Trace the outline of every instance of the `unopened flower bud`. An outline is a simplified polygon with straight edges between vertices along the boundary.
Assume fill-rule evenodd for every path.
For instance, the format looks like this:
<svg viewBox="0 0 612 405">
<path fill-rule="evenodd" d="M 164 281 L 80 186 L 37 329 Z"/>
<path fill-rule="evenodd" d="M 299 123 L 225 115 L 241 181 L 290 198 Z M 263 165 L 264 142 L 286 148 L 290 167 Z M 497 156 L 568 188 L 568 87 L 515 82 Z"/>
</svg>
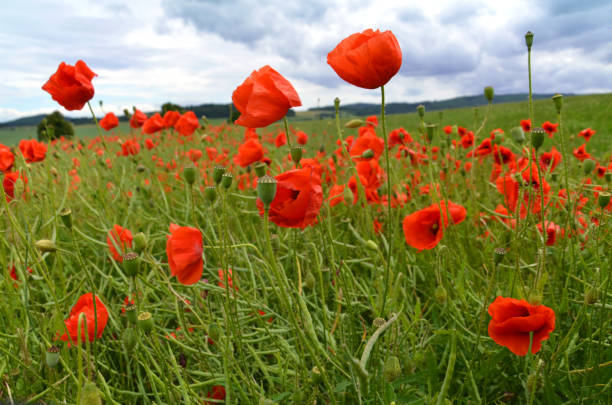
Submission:
<svg viewBox="0 0 612 405">
<path fill-rule="evenodd" d="M 66 228 L 71 229 L 72 227 L 72 214 L 70 209 L 68 208 L 63 208 L 59 213 L 60 218 Z"/>
<path fill-rule="evenodd" d="M 424 118 L 425 112 L 425 106 L 421 104 L 416 107 L 417 111 L 418 114 L 420 118 Z"/>
<path fill-rule="evenodd" d="M 340 106 L 340 100 L 337 96 L 334 100 L 334 106 L 335 110 L 338 110 Z"/>
<path fill-rule="evenodd" d="M 588 176 L 589 175 L 592 173 L 596 166 L 596 164 L 594 160 L 590 159 L 585 159 L 582 164 L 583 168 L 584 174 Z"/>
<path fill-rule="evenodd" d="M 208 328 L 208 336 L 215 342 L 216 342 L 220 339 L 221 335 L 221 328 L 215 323 L 211 323 Z"/>
<path fill-rule="evenodd" d="M 524 130 L 520 127 L 516 127 L 511 129 L 510 133 L 515 142 L 521 144 L 526 141 Z"/>
<path fill-rule="evenodd" d="M 102 405 L 102 400 L 100 392 L 94 383 L 88 380 L 83 386 L 81 390 L 80 397 L 78 405 Z"/>
<path fill-rule="evenodd" d="M 371 149 L 367 149 L 362 153 L 361 158 L 366 159 L 370 159 L 374 157 L 375 155 L 374 151 Z"/>
<path fill-rule="evenodd" d="M 387 358 L 384 364 L 383 371 L 384 377 L 387 382 L 391 382 L 397 379 L 401 374 L 401 367 L 399 359 L 397 356 L 392 355 Z"/>
<path fill-rule="evenodd" d="M 494 95 L 494 90 L 492 86 L 486 86 L 484 89 L 484 95 L 486 99 L 490 102 L 492 102 Z"/>
<path fill-rule="evenodd" d="M 51 167 L 50 171 L 51 175 L 55 178 L 57 178 L 59 174 L 58 170 L 54 167 Z"/>
<path fill-rule="evenodd" d="M 212 203 L 215 201 L 217 196 L 217 192 L 216 187 L 212 186 L 207 186 L 204 190 L 204 194 L 206 199 L 211 203 Z"/>
<path fill-rule="evenodd" d="M 528 50 L 530 50 L 532 46 L 533 42 L 534 34 L 530 31 L 528 31 L 525 35 L 525 39 Z"/>
<path fill-rule="evenodd" d="M 212 174 L 213 179 L 216 184 L 218 184 L 222 181 L 222 177 L 226 170 L 227 169 L 223 166 L 217 166 L 215 167 L 214 168 Z"/>
<path fill-rule="evenodd" d="M 134 243 L 134 248 L 136 252 L 140 254 L 146 247 L 148 240 L 147 241 L 147 237 L 143 232 L 139 232 L 134 235 L 133 241 Z"/>
<path fill-rule="evenodd" d="M 366 124 L 365 123 L 363 120 L 359 119 L 352 119 L 345 123 L 345 127 L 348 128 L 357 128 L 362 126 Z"/>
<path fill-rule="evenodd" d="M 437 301 L 441 304 L 445 304 L 448 297 L 448 295 L 447 291 L 442 285 L 438 285 L 434 293 L 434 296 L 436 300 Z"/>
<path fill-rule="evenodd" d="M 255 172 L 257 176 L 257 177 L 261 177 L 265 175 L 266 173 L 266 164 L 262 162 L 259 162 L 254 165 Z"/>
<path fill-rule="evenodd" d="M 603 192 L 598 195 L 598 204 L 600 208 L 604 208 L 608 206 L 610 202 L 611 198 L 611 194 L 608 192 Z"/>
<path fill-rule="evenodd" d="M 544 141 L 546 133 L 544 129 L 540 127 L 535 127 L 537 128 L 533 128 L 531 135 L 531 143 L 533 147 L 537 150 L 541 147 Z"/>
<path fill-rule="evenodd" d="M 134 252 L 127 252 L 122 256 L 123 262 L 122 262 L 124 270 L 127 276 L 131 277 L 135 277 L 138 273 L 139 265 L 139 257 L 138 253 Z"/>
<path fill-rule="evenodd" d="M 322 376 L 321 371 L 318 366 L 314 366 L 311 371 L 311 378 L 313 383 L 317 384 L 321 382 L 322 380 Z"/>
<path fill-rule="evenodd" d="M 260 177 L 257 181 L 257 188 L 258 196 L 263 203 L 267 209 L 276 196 L 277 186 L 277 180 L 273 177 L 266 175 L 267 176 Z"/>
<path fill-rule="evenodd" d="M 596 303 L 598 301 L 599 297 L 599 292 L 597 288 L 593 287 L 590 287 L 585 294 L 585 301 L 588 305 L 592 305 Z"/>
<path fill-rule="evenodd" d="M 221 184 L 225 189 L 229 189 L 232 183 L 233 179 L 233 175 L 230 173 L 225 173 L 222 175 L 222 179 Z"/>
<path fill-rule="evenodd" d="M 316 281 L 314 275 L 313 276 L 312 272 L 308 272 L 305 277 L 304 282 L 304 286 L 309 289 L 312 290 L 314 287 L 316 283 Z"/>
<path fill-rule="evenodd" d="M 291 147 L 290 153 L 292 161 L 297 165 L 298 165 L 301 160 L 303 153 L 303 146 L 299 145 Z"/>
<path fill-rule="evenodd" d="M 43 253 L 48 252 L 55 252 L 57 249 L 57 245 L 52 241 L 47 239 L 43 239 L 36 242 L 35 243 L 35 247 Z"/>
<path fill-rule="evenodd" d="M 434 136 L 437 125 L 435 124 L 427 124 L 426 127 L 426 129 L 427 140 L 430 144 L 433 140 Z"/>
<path fill-rule="evenodd" d="M 151 313 L 147 312 L 141 312 L 138 316 L 138 325 L 145 333 L 149 333 L 152 332 L 154 325 L 153 319 Z"/>
<path fill-rule="evenodd" d="M 25 186 L 22 178 L 20 177 L 18 177 L 14 183 L 14 195 L 15 197 L 19 197 L 22 196 L 25 190 Z"/>
<path fill-rule="evenodd" d="M 562 95 L 557 93 L 553 97 L 552 95 L 552 100 L 554 103 L 557 113 L 560 113 L 562 109 L 563 101 L 563 97 Z"/>
<path fill-rule="evenodd" d="M 543 299 L 543 297 L 541 293 L 537 291 L 533 291 L 529 294 L 528 301 L 530 304 L 535 306 L 540 305 Z"/>
<path fill-rule="evenodd" d="M 183 173 L 183 177 L 187 184 L 191 185 L 195 182 L 196 176 L 196 170 L 194 166 L 188 166 L 184 168 Z"/>
<path fill-rule="evenodd" d="M 52 368 L 56 367 L 59 361 L 60 357 L 60 349 L 58 346 L 52 345 L 47 349 L 45 357 L 45 360 L 48 367 Z"/>
<path fill-rule="evenodd" d="M 140 164 L 136 167 L 136 171 L 139 173 L 142 173 L 146 171 L 146 167 L 144 165 Z"/>
<path fill-rule="evenodd" d="M 366 249 L 367 248 L 371 250 L 376 251 L 378 250 L 378 245 L 374 241 L 370 239 L 365 242 Z"/>
</svg>

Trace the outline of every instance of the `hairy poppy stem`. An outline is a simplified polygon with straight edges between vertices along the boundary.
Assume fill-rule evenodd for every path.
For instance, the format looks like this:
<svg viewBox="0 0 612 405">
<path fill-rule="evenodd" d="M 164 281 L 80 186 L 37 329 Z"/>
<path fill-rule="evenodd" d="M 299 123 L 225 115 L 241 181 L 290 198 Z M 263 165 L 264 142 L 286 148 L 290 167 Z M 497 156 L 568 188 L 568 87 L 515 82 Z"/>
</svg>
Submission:
<svg viewBox="0 0 612 405">
<path fill-rule="evenodd" d="M 291 148 L 291 144 L 289 130 L 288 125 L 288 121 L 285 115 L 283 118 L 283 122 L 286 135 L 287 143 L 287 144 L 290 150 Z"/>
<path fill-rule="evenodd" d="M 388 291 L 388 287 L 390 276 L 390 268 L 391 252 L 393 244 L 393 224 L 391 218 L 391 177 L 389 157 L 387 132 L 386 128 L 385 105 L 385 95 L 384 86 L 381 86 L 381 116 L 384 145 L 385 167 L 387 174 L 387 223 L 385 229 L 388 241 L 388 245 L 386 254 L 385 271 L 382 305 L 380 314 L 383 315 L 385 310 L 386 302 Z"/>
<path fill-rule="evenodd" d="M 109 150 L 108 149 L 104 136 L 102 132 L 96 116 L 91 105 L 89 101 L 88 100 L 87 104 L 92 115 L 93 120 L 96 126 L 99 137 L 100 136 L 103 147 L 107 152 Z"/>
</svg>

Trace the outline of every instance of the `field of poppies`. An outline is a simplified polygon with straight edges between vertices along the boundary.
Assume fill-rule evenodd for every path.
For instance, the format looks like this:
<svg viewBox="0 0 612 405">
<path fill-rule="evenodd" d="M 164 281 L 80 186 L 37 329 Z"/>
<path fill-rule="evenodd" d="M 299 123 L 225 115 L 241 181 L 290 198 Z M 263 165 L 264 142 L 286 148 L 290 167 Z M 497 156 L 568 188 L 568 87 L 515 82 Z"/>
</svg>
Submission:
<svg viewBox="0 0 612 405">
<path fill-rule="evenodd" d="M 483 89 L 489 104 L 478 116 L 461 121 L 420 108 L 413 123 L 384 116 L 385 91 L 393 92 L 392 78 L 402 65 L 402 52 L 393 33 L 368 30 L 346 37 L 328 55 L 327 64 L 347 83 L 381 93 L 381 115 L 340 121 L 341 100 L 337 98 L 334 125 L 307 130 L 290 124 L 284 118 L 290 108 L 302 105 L 297 91 L 285 77 L 268 65 L 255 70 L 232 94 L 232 101 L 241 114 L 235 123 L 211 124 L 189 111 L 147 115 L 135 108 L 128 130 L 119 129 L 117 117 L 109 112 L 97 124 L 98 136 L 71 140 L 60 137 L 48 143 L 23 139 L 15 149 L 0 144 L 0 169 L 2 173 L 0 266 L 3 270 L 0 306 L 0 398 L 48 404 L 448 404 L 452 403 L 607 404 L 612 401 L 612 318 L 610 233 L 612 162 L 604 129 L 563 120 L 569 113 L 560 94 L 535 111 L 531 101 L 514 124 L 491 130 L 493 87 Z M 73 66 L 62 62 L 42 88 L 66 110 L 82 110 L 94 96 L 95 68 L 79 60 Z M 534 34 L 526 33 L 526 60 L 530 55 Z"/>
</svg>

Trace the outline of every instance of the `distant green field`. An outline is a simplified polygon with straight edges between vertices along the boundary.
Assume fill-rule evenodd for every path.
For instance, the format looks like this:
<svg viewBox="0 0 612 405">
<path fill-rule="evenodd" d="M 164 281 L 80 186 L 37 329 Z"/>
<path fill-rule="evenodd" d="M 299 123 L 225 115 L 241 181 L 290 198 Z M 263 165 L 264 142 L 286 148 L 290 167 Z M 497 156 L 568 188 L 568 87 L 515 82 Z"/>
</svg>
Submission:
<svg viewBox="0 0 612 405">
<path fill-rule="evenodd" d="M 590 141 L 588 151 L 601 158 L 607 158 L 612 151 L 610 144 L 610 134 L 612 134 L 612 94 L 565 97 L 564 101 L 562 124 L 572 139 L 580 130 L 589 127 L 598 132 Z M 487 106 L 439 111 L 426 112 L 425 120 L 442 126 L 458 124 L 474 131 L 479 127 L 486 112 Z M 484 133 L 489 133 L 492 129 L 501 128 L 507 132 L 513 127 L 519 125 L 520 120 L 528 118 L 528 103 L 526 102 L 496 104 L 492 106 L 491 113 L 484 128 Z M 334 119 L 313 120 L 304 118 L 308 116 L 308 112 L 302 112 L 295 118 L 290 119 L 291 125 L 312 135 L 323 135 L 324 132 L 334 134 Z M 0 143 L 11 146 L 17 144 L 20 139 L 36 138 L 36 127 L 0 128 Z M 556 112 L 551 100 L 539 100 L 534 103 L 535 122 L 539 125 L 546 121 L 557 122 Z M 405 114 L 388 115 L 389 129 L 403 127 L 409 132 L 415 132 L 418 125 L 417 113 Z M 86 138 L 98 135 L 94 124 L 75 126 L 77 137 Z M 123 121 L 117 130 L 121 133 L 129 133 L 129 124 Z M 570 140 L 570 146 L 575 147 L 582 143 L 581 139 Z M 214 125 L 219 123 L 223 120 L 215 120 Z"/>
</svg>

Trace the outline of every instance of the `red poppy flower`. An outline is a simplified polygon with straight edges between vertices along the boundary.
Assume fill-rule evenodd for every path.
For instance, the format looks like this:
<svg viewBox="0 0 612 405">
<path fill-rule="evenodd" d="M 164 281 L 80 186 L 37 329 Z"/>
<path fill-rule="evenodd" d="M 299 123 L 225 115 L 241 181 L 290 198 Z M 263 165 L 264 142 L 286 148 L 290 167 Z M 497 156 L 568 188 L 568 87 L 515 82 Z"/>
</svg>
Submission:
<svg viewBox="0 0 612 405">
<path fill-rule="evenodd" d="M 127 139 L 121 146 L 122 150 L 120 154 L 123 156 L 137 155 L 139 153 L 140 149 L 140 144 L 136 141 L 132 139 Z"/>
<path fill-rule="evenodd" d="M 578 137 L 583 137 L 587 143 L 590 140 L 591 136 L 595 134 L 596 132 L 597 131 L 590 129 L 592 128 L 586 128 L 578 133 Z"/>
<path fill-rule="evenodd" d="M 305 132 L 301 131 L 296 132 L 296 136 L 298 144 L 303 145 L 305 145 L 308 141 L 308 136 Z"/>
<path fill-rule="evenodd" d="M 359 180 L 365 192 L 366 200 L 371 203 L 380 203 L 380 197 L 378 193 L 378 189 L 382 184 L 385 174 L 377 160 L 371 159 L 357 162 L 356 165 Z M 354 175 L 349 180 L 348 185 L 354 196 L 354 204 L 358 201 L 357 189 L 357 181 Z"/>
<path fill-rule="evenodd" d="M 328 201 L 330 206 L 332 207 L 337 205 L 344 201 L 344 192 L 345 186 L 343 185 L 333 185 L 329 190 L 329 195 L 327 201 Z"/>
<path fill-rule="evenodd" d="M 218 156 L 218 152 L 216 148 L 211 147 L 207 147 L 206 150 L 207 156 L 209 160 L 213 161 Z"/>
<path fill-rule="evenodd" d="M 43 143 L 37 141 L 33 139 L 28 140 L 22 139 L 19 143 L 19 148 L 21 152 L 27 163 L 42 161 L 45 159 L 46 154 L 47 150 L 47 146 Z"/>
<path fill-rule="evenodd" d="M 20 177 L 25 184 L 27 184 L 28 180 L 25 174 L 17 172 L 8 172 L 4 174 L 3 182 L 3 186 L 5 194 L 6 201 L 11 201 L 15 197 L 14 192 L 15 183 Z"/>
<path fill-rule="evenodd" d="M 530 342 L 530 334 L 533 334 L 531 353 L 536 354 L 541 348 L 541 342 L 547 339 L 555 327 L 555 314 L 553 310 L 543 305 L 532 305 L 523 300 L 498 296 L 488 308 L 488 312 L 492 317 L 488 327 L 489 336 L 498 344 L 506 347 L 516 355 L 524 356 L 528 353 Z"/>
<path fill-rule="evenodd" d="M 495 163 L 498 165 L 507 164 L 514 162 L 516 158 L 515 154 L 509 149 L 503 146 L 499 145 L 494 145 L 492 153 L 494 158 Z"/>
<path fill-rule="evenodd" d="M 69 317 L 64 321 L 67 332 L 60 336 L 60 339 L 76 345 L 79 340 L 82 342 L 87 338 L 91 342 L 97 339 L 101 338 L 108 320 L 108 310 L 100 299 L 97 294 L 95 298 L 95 313 L 94 308 L 93 293 L 86 293 L 80 297 L 76 303 L 72 308 Z M 84 313 L 86 321 L 81 323 L 81 336 L 78 340 L 78 324 L 80 313 Z"/>
<path fill-rule="evenodd" d="M 15 157 L 10 148 L 0 143 L 0 171 L 5 172 L 9 171 L 13 167 Z"/>
<path fill-rule="evenodd" d="M 94 96 L 94 89 L 91 81 L 96 75 L 82 60 L 78 60 L 74 66 L 68 65 L 64 62 L 60 64 L 57 70 L 41 88 L 48 92 L 54 100 L 68 110 L 81 110 L 85 104 Z"/>
<path fill-rule="evenodd" d="M 455 204 L 450 201 L 446 204 L 443 200 L 440 204 L 434 204 L 426 208 L 406 216 L 403 221 L 403 230 L 407 244 L 421 251 L 427 249 L 432 249 L 439 243 L 443 236 L 443 229 L 449 225 L 448 216 L 449 213 L 454 225 L 460 223 L 465 219 L 467 212 L 463 206 Z"/>
<path fill-rule="evenodd" d="M 233 159 L 234 163 L 242 167 L 245 167 L 251 164 L 259 161 L 263 159 L 264 153 L 264 149 L 260 142 L 256 139 L 250 139 L 238 147 L 238 155 L 235 155 Z"/>
<path fill-rule="evenodd" d="M 224 386 L 220 385 L 214 385 L 207 393 L 206 399 L 213 399 L 218 401 L 213 402 L 207 401 L 204 402 L 205 405 L 214 405 L 219 403 L 224 400 L 226 396 L 226 392 Z"/>
<path fill-rule="evenodd" d="M 548 121 L 547 121 L 542 124 L 542 128 L 545 130 L 549 137 L 553 137 L 553 135 L 556 131 L 557 133 L 557 128 L 559 124 L 554 124 Z"/>
<path fill-rule="evenodd" d="M 232 269 L 230 267 L 227 272 L 227 274 L 224 270 L 220 269 L 218 271 L 218 275 L 219 279 L 218 286 L 224 289 L 225 289 L 225 280 L 227 279 L 229 290 L 233 289 L 238 292 L 238 287 L 234 285 Z"/>
<path fill-rule="evenodd" d="M 108 131 L 118 126 L 119 122 L 118 118 L 117 117 L 114 113 L 110 112 L 109 112 L 99 121 L 99 125 L 106 131 Z"/>
<path fill-rule="evenodd" d="M 547 172 L 552 172 L 562 160 L 562 156 L 560 152 L 553 146 L 550 152 L 545 152 L 540 154 L 540 166 L 543 171 Z"/>
<path fill-rule="evenodd" d="M 107 237 L 107 244 L 112 255 L 115 261 L 122 262 L 123 260 L 122 255 L 127 253 L 128 249 L 132 247 L 132 243 L 133 237 L 131 231 L 118 225 L 114 225 Z"/>
<path fill-rule="evenodd" d="M 287 142 L 287 138 L 284 132 L 280 131 L 282 132 L 279 132 L 275 139 L 275 146 L 278 148 L 286 144 Z"/>
<path fill-rule="evenodd" d="M 591 155 L 587 152 L 586 151 L 586 144 L 582 144 L 581 146 L 573 150 L 573 154 L 578 160 L 583 161 L 586 159 L 590 159 Z"/>
<path fill-rule="evenodd" d="M 170 234 L 167 241 L 166 250 L 169 265 L 171 272 L 171 276 L 177 276 L 178 281 L 185 285 L 189 285 L 194 284 L 201 279 L 203 271 L 203 259 L 202 255 L 203 251 L 202 236 L 201 232 L 197 229 L 192 227 L 181 227 L 175 224 L 170 224 Z"/>
<path fill-rule="evenodd" d="M 131 118 L 129 123 L 131 128 L 139 128 L 143 126 L 147 119 L 147 116 L 141 111 L 137 109 L 136 108 Z"/>
<path fill-rule="evenodd" d="M 443 130 L 446 133 L 444 134 L 450 135 L 452 132 L 452 126 L 450 125 L 448 125 L 444 127 Z"/>
<path fill-rule="evenodd" d="M 530 119 L 520 120 L 520 125 L 525 132 L 527 132 L 531 131 L 531 121 Z"/>
<path fill-rule="evenodd" d="M 323 199 L 321 181 L 312 167 L 308 166 L 301 169 L 291 170 L 280 174 L 275 177 L 277 181 L 277 190 L 276 195 L 269 208 L 269 217 L 272 222 L 281 227 L 296 228 L 304 228 L 314 223 L 321 207 Z M 263 216 L 264 210 L 263 203 L 258 198 L 257 205 L 261 216 Z"/>
<path fill-rule="evenodd" d="M 181 116 L 181 115 L 178 111 L 170 110 L 165 113 L 163 117 L 164 127 L 167 128 L 174 127 L 174 126 Z"/>
<path fill-rule="evenodd" d="M 162 117 L 159 113 L 155 113 L 155 114 L 147 119 L 142 126 L 142 132 L 146 134 L 152 134 L 161 131 L 164 127 L 164 123 Z"/>
<path fill-rule="evenodd" d="M 361 133 L 359 137 L 351 144 L 350 151 L 350 156 L 356 160 L 368 160 L 373 158 L 378 159 L 381 155 L 384 149 L 384 140 L 376 135 L 375 130 L 370 127 L 363 127 L 365 131 L 360 131 Z M 362 158 L 362 154 L 367 150 L 371 150 L 374 156 L 369 158 Z"/>
<path fill-rule="evenodd" d="M 156 145 L 156 144 L 152 139 L 148 138 L 146 139 L 145 140 L 145 147 L 149 150 L 153 149 Z"/>
<path fill-rule="evenodd" d="M 368 116 L 366 119 L 366 124 L 369 126 L 373 127 L 377 127 L 378 125 L 378 117 L 375 115 L 371 115 L 373 116 Z"/>
<path fill-rule="evenodd" d="M 474 135 L 472 131 L 470 131 L 461 137 L 461 143 L 463 148 L 466 149 L 472 147 L 474 143 Z"/>
<path fill-rule="evenodd" d="M 408 132 L 403 128 L 398 128 L 400 129 L 395 129 L 390 132 L 388 146 L 390 150 L 396 145 L 405 145 L 413 142 L 413 140 Z"/>
<path fill-rule="evenodd" d="M 360 33 L 353 34 L 341 41 L 327 56 L 327 62 L 341 78 L 349 83 L 362 88 L 373 89 L 383 86 L 399 71 L 402 63 L 402 54 L 397 39 L 391 31 L 381 32 L 377 30 L 368 29 Z"/>
<path fill-rule="evenodd" d="M 197 149 L 190 149 L 187 153 L 187 155 L 190 160 L 195 163 L 203 156 L 203 152 L 201 150 Z"/>
<path fill-rule="evenodd" d="M 174 126 L 175 130 L 180 134 L 184 136 L 192 135 L 195 130 L 199 127 L 199 121 L 197 117 L 193 111 L 188 111 L 181 115 L 177 121 Z"/>
<path fill-rule="evenodd" d="M 546 227 L 545 225 L 546 231 L 546 246 L 552 246 L 556 244 L 556 236 L 562 233 L 560 226 L 556 224 L 551 221 L 545 221 Z M 542 224 L 541 222 L 537 224 L 537 228 L 542 235 L 543 229 Z"/>
<path fill-rule="evenodd" d="M 301 102 L 297 93 L 289 81 L 268 65 L 254 72 L 239 86 L 235 90 L 232 95 L 232 101 L 241 114 L 235 123 L 244 127 L 253 128 L 265 127 L 279 120 L 285 116 L 290 108 L 301 106 Z"/>
</svg>

